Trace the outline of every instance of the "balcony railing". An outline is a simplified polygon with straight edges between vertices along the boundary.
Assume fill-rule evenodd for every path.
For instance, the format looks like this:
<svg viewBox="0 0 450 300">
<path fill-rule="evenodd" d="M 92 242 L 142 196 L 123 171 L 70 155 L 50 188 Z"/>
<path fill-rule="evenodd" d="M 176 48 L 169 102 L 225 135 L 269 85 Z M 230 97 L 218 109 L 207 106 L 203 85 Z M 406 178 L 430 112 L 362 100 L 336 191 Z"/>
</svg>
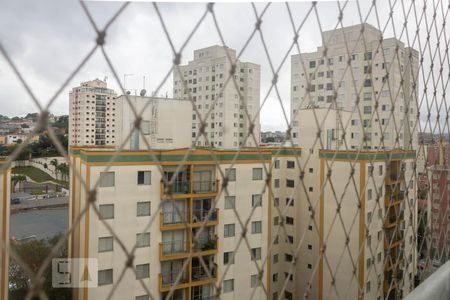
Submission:
<svg viewBox="0 0 450 300">
<path fill-rule="evenodd" d="M 162 222 L 165 225 L 178 224 L 185 223 L 186 221 L 186 212 L 182 211 L 178 212 L 177 211 L 173 212 L 161 212 Z"/>
<path fill-rule="evenodd" d="M 192 186 L 190 181 L 186 180 L 176 181 L 171 184 L 169 183 L 164 183 L 163 186 L 165 194 L 182 194 L 197 193 L 195 194 L 204 193 L 212 193 L 217 192 L 218 180 L 208 181 L 196 181 L 192 182 Z"/>
<path fill-rule="evenodd" d="M 202 193 L 215 192 L 216 190 L 216 181 L 214 180 L 212 181 L 194 181 L 193 184 L 193 188 L 192 192 L 195 193 Z"/>
<path fill-rule="evenodd" d="M 216 272 L 215 267 L 214 265 L 210 265 L 208 270 L 210 274 L 209 276 L 205 269 L 202 265 L 198 265 L 200 266 L 193 266 L 192 269 L 192 281 L 197 281 L 202 280 L 208 278 L 215 279 L 216 277 Z"/>
<path fill-rule="evenodd" d="M 163 272 L 165 273 L 161 273 L 162 284 L 163 286 L 167 285 L 171 285 L 177 282 L 177 279 L 179 275 L 179 272 Z M 188 281 L 188 277 L 186 276 L 186 272 L 183 272 L 179 281 L 178 282 L 178 284 L 184 283 Z"/>
<path fill-rule="evenodd" d="M 194 251 L 206 251 L 217 250 L 218 248 L 218 242 L 216 239 L 212 238 L 207 238 L 203 239 L 199 239 L 194 243 L 193 241 L 193 245 Z"/>
<path fill-rule="evenodd" d="M 217 221 L 218 219 L 218 209 L 214 209 L 210 214 L 209 211 L 205 210 L 194 209 L 193 211 L 192 218 L 192 223 L 199 223 L 204 222 L 207 218 L 209 221 Z M 209 219 L 208 218 L 208 214 L 209 214 Z"/>
<path fill-rule="evenodd" d="M 184 240 L 175 240 L 173 241 L 172 241 L 160 243 L 160 254 L 163 256 L 168 256 L 187 253 L 186 241 Z"/>
</svg>

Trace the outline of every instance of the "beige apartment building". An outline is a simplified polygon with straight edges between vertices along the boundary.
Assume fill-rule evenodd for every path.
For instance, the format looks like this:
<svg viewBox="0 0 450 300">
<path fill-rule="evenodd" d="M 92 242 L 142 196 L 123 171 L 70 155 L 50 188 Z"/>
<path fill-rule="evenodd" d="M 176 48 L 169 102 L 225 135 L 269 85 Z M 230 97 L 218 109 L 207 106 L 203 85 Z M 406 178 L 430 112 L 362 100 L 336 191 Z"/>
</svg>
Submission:
<svg viewBox="0 0 450 300">
<path fill-rule="evenodd" d="M 300 155 L 300 149 L 288 149 L 284 150 L 247 148 L 239 150 L 176 149 L 170 150 L 133 151 L 121 151 L 109 170 L 104 170 L 114 153 L 113 149 L 81 147 L 71 147 L 70 158 L 73 166 L 71 170 L 70 225 L 87 204 L 87 191 L 93 189 L 99 181 L 94 204 L 100 213 L 100 220 L 92 207 L 88 208 L 71 236 L 70 245 L 70 258 L 97 258 L 99 287 L 94 289 L 82 288 L 75 291 L 75 299 L 104 299 L 118 280 L 127 258 L 120 245 L 104 225 L 108 224 L 130 253 L 136 243 L 134 263 L 136 275 L 127 270 L 112 299 L 150 299 L 137 278 L 141 279 L 154 296 L 164 297 L 174 287 L 173 299 L 208 299 L 217 293 L 214 286 L 221 282 L 221 299 L 249 299 L 252 295 L 256 300 L 265 298 L 264 288 L 271 294 L 271 257 L 265 260 L 272 237 L 272 221 L 273 206 L 270 188 L 266 184 L 266 170 L 270 170 L 275 157 L 286 158 Z M 247 243 L 240 240 L 243 233 L 237 214 L 242 222 L 249 220 L 246 230 Z M 225 190 L 223 174 L 228 174 L 228 183 Z M 202 267 L 202 261 L 208 266 L 211 276 Z M 260 282 L 257 268 L 264 271 Z M 178 283 L 176 277 L 184 269 Z M 76 177 L 74 172 L 79 172 L 81 178 Z M 85 181 L 87 186 L 82 185 L 80 180 Z M 164 180 L 173 180 L 170 184 Z"/>
<path fill-rule="evenodd" d="M 106 82 L 98 79 L 90 81 L 82 82 L 80 86 L 73 88 L 69 95 L 69 145 L 98 146 L 115 146 L 117 135 L 116 120 L 118 116 L 116 106 L 116 93 L 111 89 L 107 88 Z"/>
<path fill-rule="evenodd" d="M 1 215 L 0 222 L 0 300 L 7 300 L 9 287 L 8 288 L 9 260 L 9 255 L 7 250 L 5 250 L 9 248 L 9 218 L 10 214 L 11 172 L 10 168 L 5 165 L 6 162 L 0 158 L 0 217 Z"/>
<path fill-rule="evenodd" d="M 210 146 L 228 149 L 244 146 L 257 146 L 260 141 L 260 121 L 259 117 L 260 97 L 260 66 L 250 62 L 242 62 L 236 58 L 236 50 L 220 46 L 212 46 L 206 48 L 195 50 L 193 60 L 186 65 L 180 66 L 180 73 L 175 69 L 173 81 L 174 98 L 185 99 L 191 99 L 195 104 L 198 112 L 207 124 L 206 129 L 207 141 L 204 136 L 197 137 L 201 122 L 198 113 L 192 112 L 192 138 L 196 146 Z M 245 138 L 249 133 L 250 123 L 247 117 L 247 112 L 253 122 L 253 132 L 256 142 L 252 136 Z M 235 64 L 234 80 L 228 80 L 233 64 Z"/>
<path fill-rule="evenodd" d="M 189 147 L 191 143 L 191 124 L 192 106 L 189 101 L 166 98 L 151 97 L 138 95 L 117 96 L 113 89 L 108 89 L 105 81 L 97 79 L 91 81 L 83 82 L 80 87 L 75 87 L 70 94 L 69 139 L 70 145 L 83 146 L 109 146 L 134 150 L 152 148 L 163 149 Z M 135 128 L 136 122 L 136 114 L 141 116 L 141 125 L 142 134 Z"/>
<path fill-rule="evenodd" d="M 400 41 L 394 38 L 384 38 L 380 44 L 382 32 L 368 24 L 350 26 L 340 29 L 323 32 L 323 39 L 326 45 L 326 56 L 324 56 L 324 45 L 318 47 L 317 52 L 305 53 L 291 56 L 291 113 L 293 125 L 293 138 L 295 144 L 300 145 L 300 141 L 307 133 L 299 131 L 299 123 L 303 121 L 298 116 L 299 109 L 308 108 L 326 108 L 330 107 L 337 108 L 352 112 L 352 120 L 346 129 L 351 138 L 355 142 L 351 149 L 391 149 L 396 148 L 417 149 L 418 140 L 416 123 L 418 108 L 417 104 L 419 57 L 418 51 L 407 47 Z M 363 37 L 361 33 L 361 26 L 364 26 Z"/>
</svg>

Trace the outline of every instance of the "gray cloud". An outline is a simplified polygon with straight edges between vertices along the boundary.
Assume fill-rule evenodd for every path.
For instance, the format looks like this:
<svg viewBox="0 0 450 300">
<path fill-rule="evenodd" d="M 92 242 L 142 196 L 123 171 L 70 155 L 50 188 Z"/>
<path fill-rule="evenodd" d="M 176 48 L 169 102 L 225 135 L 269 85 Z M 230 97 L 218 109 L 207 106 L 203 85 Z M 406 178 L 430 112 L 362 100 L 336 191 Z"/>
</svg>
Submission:
<svg viewBox="0 0 450 300">
<path fill-rule="evenodd" d="M 79 3 L 73 0 L 55 1 L 48 0 L 32 1 L 7 0 L 2 2 L 0 13 L 0 40 L 42 103 L 46 103 L 77 65 L 94 45 L 95 33 Z M 107 34 L 105 48 L 121 79 L 124 74 L 135 74 L 127 79 L 127 89 L 142 89 L 144 75 L 147 90 L 155 90 L 171 67 L 173 55 L 156 13 L 151 3 L 132 3 L 114 23 Z M 256 21 L 252 6 L 248 3 L 218 3 L 214 7 L 222 34 L 228 46 L 240 51 L 253 30 Z M 270 5 L 263 18 L 262 31 L 274 68 L 278 68 L 292 41 L 293 30 L 284 2 Z M 207 4 L 191 3 L 164 3 L 158 5 L 176 49 L 180 47 L 204 11 Z M 0 55 L 0 114 L 21 115 L 36 109 L 4 59 Z M 321 44 L 320 25 L 323 30 L 330 30 L 336 26 L 339 10 L 336 2 L 318 2 L 319 23 L 313 11 L 301 30 L 299 40 L 301 52 L 313 51 Z M 85 66 L 64 90 L 50 110 L 58 114 L 68 114 L 68 93 L 71 87 L 84 80 L 108 76 L 110 86 L 118 91 L 118 86 L 101 53 L 97 51 Z M 242 60 L 261 64 L 261 100 L 265 97 L 272 79 L 272 73 L 258 32 L 242 55 Z M 212 19 L 209 14 L 182 53 L 182 63 L 192 59 L 194 49 L 221 43 Z M 285 129 L 286 125 L 277 96 L 273 91 L 262 109 L 261 118 L 263 130 Z M 86 2 L 96 22 L 102 27 L 122 4 L 112 2 Z M 289 56 L 279 74 L 278 86 L 282 102 L 289 116 L 290 86 L 290 59 Z M 344 12 L 344 26 L 361 23 L 356 2 L 348 2 Z M 312 4 L 311 3 L 289 3 L 297 27 L 302 21 Z M 388 2 L 377 4 L 381 27 L 385 25 L 388 15 Z M 403 25 L 403 14 L 399 5 L 394 14 L 395 24 Z M 159 92 L 171 94 L 172 80 L 171 76 Z M 364 20 L 371 1 L 364 1 L 359 4 Z M 372 25 L 378 26 L 373 10 L 368 20 Z M 385 36 L 393 36 L 392 26 L 388 26 Z M 256 7 L 260 13 L 266 4 L 257 2 Z M 288 56 L 299 53 L 295 47 Z M 411 21 L 411 33 L 416 29 Z"/>
</svg>

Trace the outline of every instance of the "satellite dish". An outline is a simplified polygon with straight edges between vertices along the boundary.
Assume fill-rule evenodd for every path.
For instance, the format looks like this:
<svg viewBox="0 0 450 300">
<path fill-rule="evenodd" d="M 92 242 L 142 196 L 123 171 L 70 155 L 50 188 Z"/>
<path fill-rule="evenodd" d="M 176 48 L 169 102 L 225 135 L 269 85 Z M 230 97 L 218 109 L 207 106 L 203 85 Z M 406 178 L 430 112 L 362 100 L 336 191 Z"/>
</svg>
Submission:
<svg viewBox="0 0 450 300">
<path fill-rule="evenodd" d="M 126 90 L 126 94 L 129 95 L 132 93 L 128 90 L 127 92 Z"/>
<path fill-rule="evenodd" d="M 143 88 L 140 92 L 140 96 L 143 97 L 145 96 L 146 92 L 145 88 L 144 90 Z"/>
</svg>

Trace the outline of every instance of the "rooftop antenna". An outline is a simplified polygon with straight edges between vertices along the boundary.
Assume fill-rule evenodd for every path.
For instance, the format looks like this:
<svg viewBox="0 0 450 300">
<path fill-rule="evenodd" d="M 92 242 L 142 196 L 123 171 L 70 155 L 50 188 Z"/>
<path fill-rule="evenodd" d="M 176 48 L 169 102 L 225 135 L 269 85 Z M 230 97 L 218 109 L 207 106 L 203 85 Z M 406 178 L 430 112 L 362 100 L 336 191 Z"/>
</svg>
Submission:
<svg viewBox="0 0 450 300">
<path fill-rule="evenodd" d="M 108 78 L 108 76 L 105 76 L 103 81 L 106 82 L 107 82 Z"/>
<path fill-rule="evenodd" d="M 126 77 L 135 75 L 133 74 L 124 74 L 123 77 L 124 77 L 123 82 L 123 89 L 126 90 Z"/>
<path fill-rule="evenodd" d="M 143 90 L 145 90 L 145 74 L 143 77 Z"/>
</svg>

